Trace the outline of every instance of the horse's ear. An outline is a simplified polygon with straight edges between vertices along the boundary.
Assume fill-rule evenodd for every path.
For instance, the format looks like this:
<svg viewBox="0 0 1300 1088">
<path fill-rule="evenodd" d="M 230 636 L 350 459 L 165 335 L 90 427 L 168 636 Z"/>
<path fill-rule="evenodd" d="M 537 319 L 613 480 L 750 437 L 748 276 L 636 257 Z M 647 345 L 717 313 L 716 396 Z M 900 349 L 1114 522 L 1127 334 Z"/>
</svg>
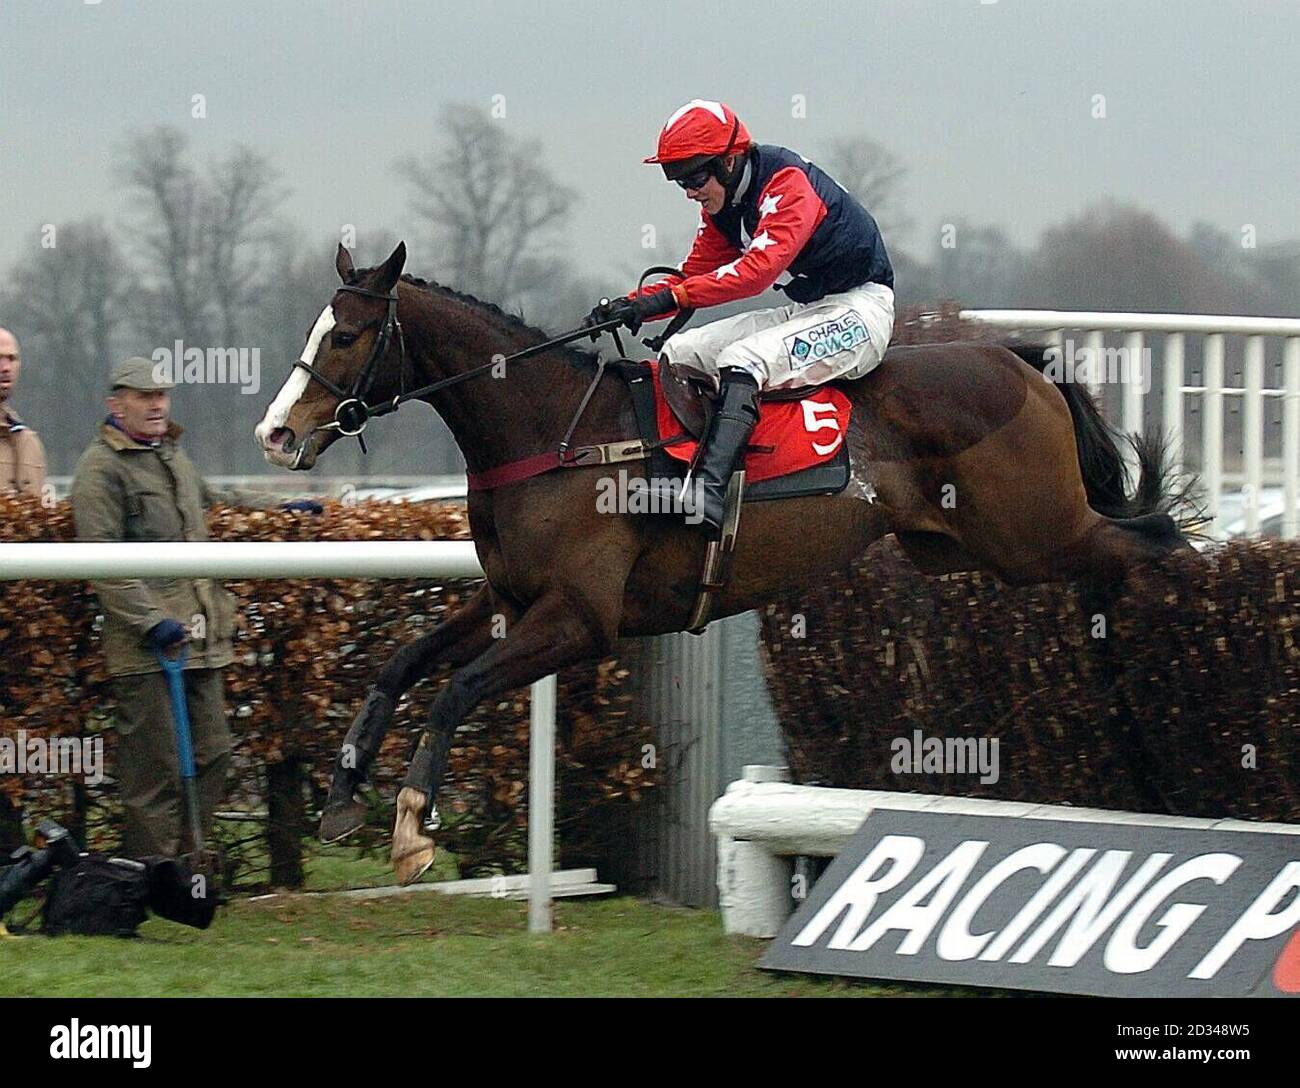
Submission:
<svg viewBox="0 0 1300 1088">
<path fill-rule="evenodd" d="M 355 271 L 352 258 L 348 250 L 340 243 L 337 250 L 336 259 L 336 269 L 342 281 L 347 284 L 354 275 Z"/>
<path fill-rule="evenodd" d="M 404 241 L 399 243 L 388 259 L 376 270 L 373 288 L 382 293 L 391 292 L 400 278 L 406 259 L 407 253 Z"/>
</svg>

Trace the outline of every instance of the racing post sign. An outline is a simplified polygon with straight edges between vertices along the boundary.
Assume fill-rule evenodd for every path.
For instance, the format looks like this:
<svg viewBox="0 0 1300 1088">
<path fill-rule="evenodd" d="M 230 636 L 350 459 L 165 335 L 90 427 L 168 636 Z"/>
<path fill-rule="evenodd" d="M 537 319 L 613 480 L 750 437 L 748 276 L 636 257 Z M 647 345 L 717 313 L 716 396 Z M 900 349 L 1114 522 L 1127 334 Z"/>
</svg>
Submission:
<svg viewBox="0 0 1300 1088">
<path fill-rule="evenodd" d="M 902 811 L 881 809 L 871 812 L 763 957 L 760 967 L 822 974 L 1112 996 L 1294 996 L 1300 993 L 1300 835 Z"/>
</svg>

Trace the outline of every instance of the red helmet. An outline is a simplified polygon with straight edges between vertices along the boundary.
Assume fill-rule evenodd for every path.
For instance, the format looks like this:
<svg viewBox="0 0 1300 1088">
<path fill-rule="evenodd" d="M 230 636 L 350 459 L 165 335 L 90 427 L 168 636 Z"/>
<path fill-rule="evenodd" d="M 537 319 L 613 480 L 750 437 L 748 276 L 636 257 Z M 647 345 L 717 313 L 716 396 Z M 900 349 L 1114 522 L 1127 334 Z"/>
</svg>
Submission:
<svg viewBox="0 0 1300 1088">
<path fill-rule="evenodd" d="M 675 111 L 665 123 L 659 136 L 656 154 L 643 160 L 646 163 L 671 163 L 691 159 L 723 156 L 747 148 L 752 141 L 748 130 L 730 108 L 716 101 L 693 99 Z"/>
</svg>

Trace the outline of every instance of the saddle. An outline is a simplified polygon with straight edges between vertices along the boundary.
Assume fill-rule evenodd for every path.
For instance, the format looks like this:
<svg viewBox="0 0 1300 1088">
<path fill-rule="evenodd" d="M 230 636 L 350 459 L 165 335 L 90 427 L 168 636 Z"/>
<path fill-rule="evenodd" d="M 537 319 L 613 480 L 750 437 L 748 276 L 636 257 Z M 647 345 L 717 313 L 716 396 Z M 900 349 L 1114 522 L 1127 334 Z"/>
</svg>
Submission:
<svg viewBox="0 0 1300 1088">
<path fill-rule="evenodd" d="M 829 435 L 846 436 L 849 414 L 848 401 L 832 387 L 798 388 L 763 392 L 760 396 L 760 420 L 747 451 L 743 467 L 748 473 L 742 501 L 748 502 L 836 493 L 846 488 L 849 478 L 848 442 L 841 441 L 830 458 L 815 444 Z M 663 402 L 657 408 L 654 428 L 642 425 L 642 437 L 648 442 L 661 442 L 668 456 L 651 467 L 653 475 L 678 475 L 681 461 L 690 461 L 692 469 L 715 408 L 715 393 L 707 379 L 662 360 L 648 365 Z M 786 405 L 809 400 L 816 401 L 810 414 Z M 814 417 L 815 432 L 806 429 L 806 417 Z M 834 416 L 834 426 L 823 416 Z"/>
<path fill-rule="evenodd" d="M 850 473 L 847 437 L 849 402 L 843 393 L 830 387 L 770 391 L 760 396 L 760 419 L 744 458 L 733 475 L 726 499 L 726 514 L 720 539 L 709 540 L 697 600 L 686 629 L 700 634 L 709 621 L 714 593 L 726 585 L 743 503 L 783 498 L 837 493 L 847 486 Z M 617 365 L 628 384 L 651 478 L 680 484 L 680 476 L 692 473 L 715 408 L 714 392 L 707 381 L 661 360 L 642 364 L 623 360 Z M 789 402 L 807 402 L 797 407 Z"/>
<path fill-rule="evenodd" d="M 692 439 L 700 440 L 706 435 L 716 396 L 708 382 L 662 359 L 659 364 L 659 379 L 664 398 L 676 419 Z M 804 399 L 808 394 L 807 389 L 789 389 L 761 392 L 760 404 Z"/>
</svg>

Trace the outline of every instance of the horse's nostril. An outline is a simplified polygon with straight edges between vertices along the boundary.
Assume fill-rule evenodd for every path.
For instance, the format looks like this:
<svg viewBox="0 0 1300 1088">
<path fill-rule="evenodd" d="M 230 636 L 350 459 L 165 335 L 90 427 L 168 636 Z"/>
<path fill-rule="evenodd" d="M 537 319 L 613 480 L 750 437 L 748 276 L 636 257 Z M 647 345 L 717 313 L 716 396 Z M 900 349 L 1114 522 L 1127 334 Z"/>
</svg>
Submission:
<svg viewBox="0 0 1300 1088">
<path fill-rule="evenodd" d="M 277 449 L 282 452 L 291 452 L 293 447 L 294 433 L 290 428 L 280 427 L 273 430 L 269 436 L 270 445 L 272 449 Z"/>
</svg>

